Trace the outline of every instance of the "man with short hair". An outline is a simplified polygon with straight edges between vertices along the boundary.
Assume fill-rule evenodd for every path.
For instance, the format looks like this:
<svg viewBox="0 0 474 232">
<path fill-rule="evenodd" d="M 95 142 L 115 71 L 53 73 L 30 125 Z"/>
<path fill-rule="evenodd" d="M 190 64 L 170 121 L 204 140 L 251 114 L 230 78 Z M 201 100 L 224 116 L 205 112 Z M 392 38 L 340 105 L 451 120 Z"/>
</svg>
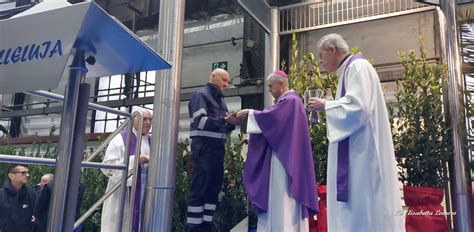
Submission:
<svg viewBox="0 0 474 232">
<path fill-rule="evenodd" d="M 45 183 L 37 195 L 36 202 L 33 212 L 33 219 L 36 224 L 35 232 L 47 232 L 47 226 L 49 215 L 49 210 L 54 184 L 54 175 L 50 173 L 47 174 L 43 175 L 42 179 L 40 183 Z M 82 202 L 85 189 L 80 182 L 79 187 L 77 200 L 76 207 L 76 220 L 80 215 L 80 207 Z M 82 224 L 74 230 L 76 232 L 81 231 Z"/>
<path fill-rule="evenodd" d="M 132 180 L 132 176 L 127 180 L 127 186 L 124 216 L 132 212 L 132 231 L 136 232 L 140 231 L 143 212 L 143 206 L 145 195 L 145 189 L 148 170 L 148 166 L 150 151 L 150 144 L 151 138 L 149 134 L 152 124 L 152 115 L 150 111 L 143 108 L 138 108 L 143 114 L 143 127 L 141 132 L 138 132 L 138 119 L 134 117 L 133 124 L 133 131 L 131 141 L 130 150 L 125 152 L 125 147 L 127 136 L 127 130 L 123 131 L 112 139 L 107 148 L 103 161 L 103 163 L 114 164 L 123 164 L 125 155 L 130 155 L 129 166 L 129 170 L 133 168 L 134 160 L 136 158 L 134 154 L 137 143 L 137 133 L 142 133 L 142 138 L 139 159 L 140 166 L 138 171 L 140 174 L 137 184 L 137 188 L 135 196 L 135 205 L 130 207 L 130 203 Z M 105 201 L 102 209 L 101 228 L 101 232 L 113 232 L 117 231 L 118 212 L 120 204 L 120 191 L 117 190 Z M 122 171 L 112 170 L 108 169 L 106 170 L 102 169 L 103 172 L 109 179 L 106 191 L 108 191 L 121 181 L 122 175 Z"/>
<path fill-rule="evenodd" d="M 35 193 L 26 186 L 28 181 L 29 173 L 27 166 L 18 164 L 12 164 L 7 171 L 7 181 L 5 181 L 4 187 L 0 189 L 0 231 L 5 232 L 32 231 L 32 213 L 36 198 Z"/>
<path fill-rule="evenodd" d="M 222 185 L 224 170 L 224 164 L 225 144 L 228 133 L 235 129 L 234 125 L 237 121 L 234 117 L 228 116 L 228 110 L 223 98 L 222 92 L 228 87 L 230 78 L 228 72 L 223 69 L 214 69 L 211 74 L 209 81 L 204 88 L 196 93 L 191 99 L 188 106 L 191 122 L 191 126 L 190 136 L 192 140 L 191 146 L 192 156 L 192 176 L 191 180 L 187 212 L 187 223 L 189 232 L 200 231 L 212 231 L 212 221 L 218 199 L 218 195 Z"/>
<path fill-rule="evenodd" d="M 378 76 L 372 65 L 359 54 L 350 55 L 348 45 L 339 34 L 330 34 L 325 36 L 318 42 L 317 47 L 320 59 L 320 63 L 327 72 L 339 74 L 339 82 L 335 101 L 316 98 L 310 98 L 309 107 L 316 111 L 324 111 L 326 115 L 327 127 L 327 134 L 329 142 L 327 177 L 327 191 L 328 231 L 394 231 L 398 232 L 405 230 L 401 217 L 395 213 L 402 211 L 399 186 L 391 131 L 384 97 Z"/>
<path fill-rule="evenodd" d="M 285 72 L 278 70 L 268 76 L 267 81 L 269 91 L 274 98 L 274 105 L 262 111 L 245 109 L 237 113 L 237 118 L 247 123 L 247 131 L 250 135 L 247 158 L 244 164 L 244 184 L 249 198 L 254 204 L 258 212 L 258 218 L 257 231 L 309 232 L 308 218 L 319 211 L 315 195 L 316 184 L 313 158 L 307 117 L 305 108 L 301 99 L 297 93 L 289 90 L 287 76 Z"/>
<path fill-rule="evenodd" d="M 47 173 L 42 176 L 40 182 L 36 185 L 41 189 L 37 190 L 36 196 L 37 200 L 34 207 L 33 216 L 34 220 L 37 224 L 35 232 L 42 232 L 46 231 L 48 218 L 50 198 L 52 193 L 52 187 L 54 176 L 52 173 Z"/>
</svg>

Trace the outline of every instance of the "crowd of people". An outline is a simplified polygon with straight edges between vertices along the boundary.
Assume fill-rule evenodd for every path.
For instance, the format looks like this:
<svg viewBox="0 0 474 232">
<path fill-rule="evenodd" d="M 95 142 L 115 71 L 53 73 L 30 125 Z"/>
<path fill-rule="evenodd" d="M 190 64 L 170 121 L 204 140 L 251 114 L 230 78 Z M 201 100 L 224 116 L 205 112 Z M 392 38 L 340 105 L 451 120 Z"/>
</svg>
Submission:
<svg viewBox="0 0 474 232">
<path fill-rule="evenodd" d="M 44 174 L 34 189 L 27 186 L 30 175 L 28 166 L 20 164 L 12 164 L 7 168 L 5 184 L 0 190 L 0 232 L 47 232 L 48 215 L 54 180 L 54 174 L 50 173 Z M 78 217 L 84 191 L 84 187 L 80 184 L 79 189 L 79 193 L 76 210 L 76 217 Z M 82 231 L 80 226 L 75 232 Z"/>
</svg>

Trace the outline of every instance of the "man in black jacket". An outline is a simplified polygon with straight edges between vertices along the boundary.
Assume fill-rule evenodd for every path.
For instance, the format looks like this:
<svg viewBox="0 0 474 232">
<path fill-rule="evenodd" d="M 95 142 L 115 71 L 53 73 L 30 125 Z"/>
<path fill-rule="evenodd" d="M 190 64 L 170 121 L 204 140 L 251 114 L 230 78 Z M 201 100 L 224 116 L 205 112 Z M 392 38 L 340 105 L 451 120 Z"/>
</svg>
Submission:
<svg viewBox="0 0 474 232">
<path fill-rule="evenodd" d="M 49 209 L 53 189 L 54 181 L 51 181 L 45 185 L 41 190 L 34 208 L 33 214 L 36 222 L 37 222 L 37 227 L 35 232 L 46 232 L 47 228 Z M 84 191 L 85 191 L 84 186 L 80 183 L 78 194 L 78 198 L 76 206 L 76 220 L 80 215 L 80 207 L 83 199 Z"/>
<path fill-rule="evenodd" d="M 36 232 L 45 232 L 47 228 L 47 225 L 49 209 L 50 201 L 53 188 L 53 182 L 51 181 L 43 186 L 39 192 L 38 194 L 38 198 L 34 207 L 33 213 L 34 219 L 37 224 Z"/>
<path fill-rule="evenodd" d="M 32 213 L 36 198 L 35 193 L 26 186 L 29 175 L 29 170 L 25 165 L 15 164 L 8 167 L 7 176 L 8 180 L 5 182 L 4 187 L 0 189 L 0 232 L 25 232 L 32 231 Z"/>
<path fill-rule="evenodd" d="M 52 185 L 54 178 L 54 174 L 48 173 L 43 175 L 40 181 L 37 185 L 40 189 L 36 191 L 36 197 L 37 197 L 35 205 L 33 209 L 33 219 L 36 224 L 36 228 L 35 232 L 45 232 L 47 228 L 47 224 L 49 208 L 50 199 L 52 191 L 53 190 Z"/>
</svg>

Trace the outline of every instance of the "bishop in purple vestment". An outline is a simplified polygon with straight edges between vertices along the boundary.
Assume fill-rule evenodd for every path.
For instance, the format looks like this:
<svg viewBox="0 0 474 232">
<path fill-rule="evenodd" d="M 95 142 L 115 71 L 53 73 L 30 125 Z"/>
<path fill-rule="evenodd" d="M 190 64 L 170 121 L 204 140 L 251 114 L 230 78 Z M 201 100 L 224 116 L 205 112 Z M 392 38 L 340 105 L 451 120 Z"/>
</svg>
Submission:
<svg viewBox="0 0 474 232">
<path fill-rule="evenodd" d="M 242 110 L 236 115 L 240 120 L 247 121 L 247 131 L 250 135 L 247 159 L 244 165 L 244 182 L 249 198 L 254 204 L 259 213 L 258 231 L 308 231 L 307 218 L 317 213 L 318 209 L 315 192 L 316 186 L 315 174 L 307 116 L 304 106 L 298 94 L 288 89 L 288 82 L 286 74 L 282 71 L 276 71 L 267 77 L 267 82 L 270 92 L 275 99 L 274 105 L 262 111 L 254 110 Z"/>
</svg>

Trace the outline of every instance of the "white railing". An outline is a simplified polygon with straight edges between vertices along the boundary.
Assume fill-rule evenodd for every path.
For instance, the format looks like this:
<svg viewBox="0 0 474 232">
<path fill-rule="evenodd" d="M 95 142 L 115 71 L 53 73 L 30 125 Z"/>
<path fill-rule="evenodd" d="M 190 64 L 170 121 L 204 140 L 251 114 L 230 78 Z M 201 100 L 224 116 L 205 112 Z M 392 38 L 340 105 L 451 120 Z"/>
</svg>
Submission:
<svg viewBox="0 0 474 232">
<path fill-rule="evenodd" d="M 280 34 L 287 34 L 293 31 L 298 32 L 313 30 L 328 27 L 388 17 L 434 9 L 434 7 L 423 3 L 418 3 L 413 0 L 317 0 L 316 2 L 310 3 L 303 3 L 280 7 Z"/>
</svg>

